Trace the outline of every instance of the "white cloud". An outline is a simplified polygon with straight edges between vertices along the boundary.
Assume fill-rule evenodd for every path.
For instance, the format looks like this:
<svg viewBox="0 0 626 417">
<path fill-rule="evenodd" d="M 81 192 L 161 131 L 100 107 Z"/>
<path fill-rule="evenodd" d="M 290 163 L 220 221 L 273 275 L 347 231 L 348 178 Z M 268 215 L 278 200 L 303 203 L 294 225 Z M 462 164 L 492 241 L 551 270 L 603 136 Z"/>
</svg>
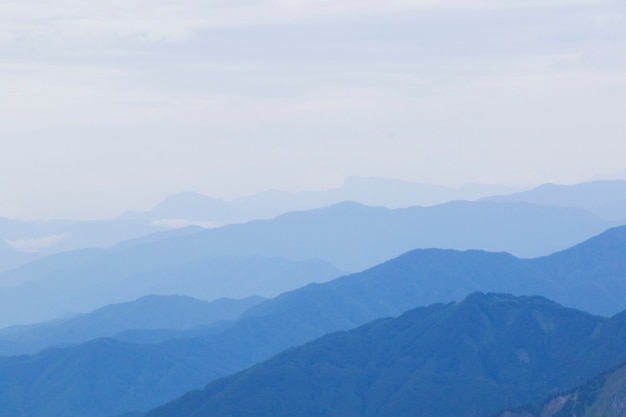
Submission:
<svg viewBox="0 0 626 417">
<path fill-rule="evenodd" d="M 5 240 L 9 245 L 18 250 L 30 252 L 36 252 L 44 250 L 65 239 L 69 236 L 66 235 L 52 235 L 38 238 L 28 239 Z"/>
<path fill-rule="evenodd" d="M 288 23 L 323 18 L 364 16 L 413 11 L 449 11 L 456 13 L 467 11 L 547 9 L 557 7 L 569 8 L 580 7 L 602 8 L 619 4 L 612 0 L 405 0 L 275 0 L 227 1 L 174 0 L 111 0 L 104 2 L 77 0 L 23 0 L 19 2 L 4 2 L 0 4 L 0 41 L 14 41 L 23 37 L 37 37 L 88 38 L 109 37 L 134 38 L 139 41 L 182 40 L 198 30 L 218 27 L 260 25 Z"/>
<path fill-rule="evenodd" d="M 0 205 L 33 213 L 63 209 L 62 198 L 94 196 L 90 210 L 101 208 L 111 215 L 128 208 L 150 183 L 150 201 L 156 201 L 159 184 L 172 193 L 178 187 L 231 197 L 265 188 L 317 188 L 338 184 L 343 176 L 356 174 L 394 176 L 412 180 L 454 183 L 495 177 L 490 181 L 583 178 L 601 170 L 622 171 L 620 131 L 625 129 L 619 110 L 626 97 L 626 27 L 624 3 L 606 0 L 375 0 L 266 0 L 214 1 L 186 0 L 38 1 L 0 2 L 0 138 L 4 149 L 0 154 Z M 106 189 L 114 203 L 103 203 L 96 189 Z M 21 195 L 22 203 L 16 205 L 14 195 Z"/>
</svg>

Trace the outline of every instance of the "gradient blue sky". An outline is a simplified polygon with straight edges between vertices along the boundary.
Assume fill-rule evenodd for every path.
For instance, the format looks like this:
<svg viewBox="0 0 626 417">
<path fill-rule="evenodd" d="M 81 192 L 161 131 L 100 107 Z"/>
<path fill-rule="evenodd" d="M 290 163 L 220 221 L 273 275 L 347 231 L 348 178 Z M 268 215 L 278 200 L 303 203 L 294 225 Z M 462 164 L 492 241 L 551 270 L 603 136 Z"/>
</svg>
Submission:
<svg viewBox="0 0 626 417">
<path fill-rule="evenodd" d="M 109 217 L 129 208 L 147 208 L 169 193 L 190 189 L 226 199 L 270 188 L 290 190 L 323 189 L 339 185 L 347 175 L 370 175 L 449 185 L 471 182 L 530 185 L 545 182 L 574 183 L 594 177 L 626 177 L 626 2 L 606 0 L 385 0 L 107 0 L 0 0 L 0 217 Z"/>
</svg>

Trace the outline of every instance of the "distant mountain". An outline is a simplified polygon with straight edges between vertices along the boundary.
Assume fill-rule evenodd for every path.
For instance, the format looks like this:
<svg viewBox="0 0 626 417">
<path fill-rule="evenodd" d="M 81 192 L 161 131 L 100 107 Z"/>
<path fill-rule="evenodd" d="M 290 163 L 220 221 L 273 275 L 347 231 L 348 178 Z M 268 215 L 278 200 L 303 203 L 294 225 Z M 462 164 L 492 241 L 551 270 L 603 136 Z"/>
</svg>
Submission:
<svg viewBox="0 0 626 417">
<path fill-rule="evenodd" d="M 218 223 L 228 223 L 241 218 L 236 208 L 230 203 L 224 200 L 214 198 L 195 192 L 182 192 L 166 197 L 164 200 L 149 211 L 130 211 L 121 215 L 119 219 L 145 219 L 165 225 L 170 225 L 174 226 L 176 221 L 192 223 L 197 222 Z"/>
<path fill-rule="evenodd" d="M 163 229 L 163 227 L 157 226 L 144 219 L 78 221 L 64 220 L 34 221 L 13 220 L 0 218 L 0 241 L 10 245 L 13 249 L 34 254 L 47 254 L 79 249 L 97 247 L 108 247 L 122 241 L 146 235 Z M 10 268 L 2 267 L 2 272 Z M 18 262 L 14 267 L 23 264 Z"/>
<path fill-rule="evenodd" d="M 290 192 L 275 190 L 270 190 L 228 201 L 214 198 L 196 192 L 185 192 L 171 195 L 151 210 L 127 212 L 122 215 L 120 219 L 147 219 L 161 225 L 171 226 L 193 224 L 209 226 L 237 223 L 258 219 L 270 219 L 288 212 L 316 209 L 346 201 L 352 201 L 367 205 L 394 208 L 413 206 L 428 206 L 456 200 L 473 200 L 495 194 L 509 193 L 517 190 L 510 187 L 475 184 L 469 184 L 456 188 L 384 178 L 368 177 L 348 177 L 341 187 L 326 190 L 314 191 Z"/>
<path fill-rule="evenodd" d="M 369 207 L 354 203 L 344 203 L 316 210 L 289 213 L 272 220 L 259 220 L 212 229 L 192 228 L 159 233 L 119 244 L 102 252 L 84 251 L 78 254 L 64 254 L 0 275 L 0 282 L 13 287 L 0 289 L 0 317 L 4 318 L 2 325 L 49 320 L 61 314 L 86 311 L 114 302 L 126 301 L 147 294 L 173 294 L 194 295 L 208 299 L 226 296 L 238 298 L 250 295 L 270 296 L 312 282 L 324 281 L 337 276 L 337 270 L 354 271 L 364 269 L 415 248 L 431 247 L 461 249 L 477 248 L 492 251 L 506 251 L 521 256 L 543 255 L 575 244 L 610 227 L 613 223 L 596 219 L 582 210 L 533 205 L 524 203 L 455 202 L 431 207 L 414 207 L 392 210 L 381 207 Z M 222 266 L 214 259 L 225 258 L 283 258 L 298 262 L 299 272 L 288 271 L 279 279 L 268 280 L 262 277 L 276 277 L 275 269 L 286 270 L 284 266 L 265 266 L 263 274 L 248 274 L 245 286 L 258 282 L 270 283 L 274 281 L 289 285 L 270 288 L 275 292 L 215 292 L 209 297 L 196 293 L 202 286 L 194 285 L 192 291 L 173 284 L 208 274 L 215 278 L 201 282 L 217 282 Z M 73 296 L 66 295 L 61 289 L 71 287 Z M 209 258 L 219 265 L 200 264 Z M 226 279 L 218 279 L 221 284 L 229 284 Z"/>
<path fill-rule="evenodd" d="M 430 205 L 460 199 L 475 199 L 489 195 L 512 192 L 512 188 L 471 184 L 456 189 L 426 184 L 379 178 L 355 177 L 346 180 L 344 185 L 335 189 L 294 193 L 278 191 L 269 191 L 229 201 L 214 198 L 194 192 L 182 192 L 167 197 L 153 208 L 146 211 L 129 211 L 114 219 L 82 221 L 63 220 L 31 221 L 0 218 L 0 245 L 3 241 L 18 253 L 10 259 L 0 251 L 0 273 L 36 258 L 32 254 L 48 254 L 88 248 L 104 248 L 125 240 L 136 238 L 165 229 L 173 229 L 195 224 L 205 227 L 211 227 L 263 218 L 269 219 L 290 211 L 319 208 L 348 200 L 394 208 L 415 205 Z M 30 257 L 20 255 L 21 251 L 31 253 Z"/>
<path fill-rule="evenodd" d="M 489 253 L 481 251 L 416 250 L 363 272 L 346 276 L 324 284 L 313 284 L 284 294 L 253 307 L 234 322 L 185 337 L 179 333 L 172 338 L 155 331 L 154 337 L 147 333 L 119 339 L 138 343 L 121 342 L 109 339 L 96 341 L 65 349 L 52 349 L 30 357 L 0 358 L 0 415 L 39 417 L 85 415 L 96 417 L 113 415 L 135 410 L 146 410 L 218 378 L 243 369 L 268 358 L 287 348 L 305 343 L 330 332 L 350 329 L 382 317 L 396 316 L 417 306 L 460 299 L 477 290 L 525 295 L 540 294 L 558 296 L 557 301 L 566 301 L 569 306 L 594 305 L 597 310 L 614 312 L 625 308 L 626 300 L 621 296 L 625 279 L 626 226 L 608 231 L 597 237 L 568 250 L 544 258 L 525 260 L 503 253 Z M 578 290 L 594 285 L 605 290 L 586 293 Z M 617 338 L 626 328 L 626 322 L 611 331 Z M 579 260 L 585 260 L 585 269 L 579 273 Z M 586 363 L 570 358 L 577 365 Z M 520 398 L 519 404 L 531 401 Z M 601 322 L 607 319 L 594 317 Z"/>
<path fill-rule="evenodd" d="M 295 260 L 322 259 L 342 269 L 352 271 L 362 270 L 416 248 L 482 249 L 492 251 L 506 251 L 518 256 L 529 257 L 545 255 L 572 245 L 621 223 L 601 220 L 581 210 L 516 203 L 505 204 L 484 202 L 464 202 L 460 201 L 429 207 L 412 207 L 392 210 L 381 207 L 371 207 L 351 202 L 346 202 L 319 209 L 288 213 L 271 220 L 257 220 L 242 224 L 235 224 L 153 242 L 150 249 L 139 240 L 135 242 L 135 246 L 156 252 L 190 256 L 209 253 L 215 256 L 279 256 Z M 160 235 L 166 238 L 167 232 Z"/>
<path fill-rule="evenodd" d="M 0 287 L 0 326 L 34 323 L 51 320 L 61 316 L 89 311 L 113 303 L 129 301 L 147 294 L 164 295 L 187 295 L 209 301 L 224 297 L 241 298 L 256 295 L 271 297 L 313 282 L 324 282 L 342 275 L 342 271 L 322 261 L 315 260 L 293 261 L 281 258 L 249 257 L 229 257 L 196 259 L 172 256 L 166 252 L 159 254 L 133 247 L 126 251 L 85 250 L 60 254 L 29 264 L 2 277 L 0 282 L 5 281 L 6 287 Z"/>
<path fill-rule="evenodd" d="M 184 296 L 145 296 L 135 301 L 106 306 L 93 312 L 53 322 L 24 326 L 17 326 L 0 329 L 0 355 L 11 355 L 29 353 L 34 353 L 46 347 L 76 344 L 101 337 L 110 337 L 125 331 L 137 329 L 182 330 L 226 320 L 233 320 L 240 316 L 243 312 L 266 299 L 259 297 L 250 297 L 239 300 L 221 298 L 211 302 L 207 302 Z"/>
<path fill-rule="evenodd" d="M 565 308 L 539 297 L 521 297 L 475 293 L 461 302 L 420 308 L 393 319 L 379 320 L 349 332 L 340 332 L 290 350 L 238 374 L 211 383 L 204 390 L 192 392 L 169 404 L 148 413 L 147 417 L 205 417 L 216 416 L 261 417 L 302 416 L 319 417 L 330 416 L 397 417 L 408 416 L 469 417 L 485 415 L 507 406 L 514 406 L 575 385 L 592 375 L 626 359 L 624 348 L 626 341 L 626 312 L 609 320 Z"/>
<path fill-rule="evenodd" d="M 605 372 L 576 388 L 567 392 L 558 394 L 542 402 L 530 406 L 522 407 L 509 411 L 498 413 L 498 417 L 622 417 L 626 415 L 626 365 L 621 365 Z"/>
<path fill-rule="evenodd" d="M 572 185 L 565 185 L 545 184 L 530 190 L 508 195 L 493 196 L 484 198 L 484 201 L 501 202 L 522 202 L 562 207 L 570 207 L 583 209 L 599 217 L 614 220 L 626 221 L 626 180 L 599 180 L 595 181 Z"/>
<path fill-rule="evenodd" d="M 5 242 L 0 239 L 0 274 L 4 272 L 20 266 L 37 259 L 43 255 L 21 251 L 16 250 Z"/>
</svg>

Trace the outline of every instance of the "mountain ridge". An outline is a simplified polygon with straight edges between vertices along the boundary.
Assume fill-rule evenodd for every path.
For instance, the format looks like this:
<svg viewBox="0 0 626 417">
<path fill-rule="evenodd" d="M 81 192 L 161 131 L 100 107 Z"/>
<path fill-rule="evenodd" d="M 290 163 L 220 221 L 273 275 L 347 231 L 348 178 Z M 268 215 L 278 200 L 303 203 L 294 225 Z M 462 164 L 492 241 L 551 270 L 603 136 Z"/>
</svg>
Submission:
<svg viewBox="0 0 626 417">
<path fill-rule="evenodd" d="M 237 374 L 210 383 L 202 390 L 192 392 L 169 404 L 147 413 L 146 417 L 275 416 L 357 416 L 371 417 L 416 415 L 450 417 L 475 416 L 495 411 L 503 404 L 518 404 L 529 398 L 536 398 L 575 383 L 626 358 L 622 348 L 626 338 L 626 329 L 622 328 L 616 341 L 612 320 L 591 315 L 563 307 L 542 297 L 514 297 L 509 295 L 473 293 L 460 302 L 433 305 L 412 310 L 396 318 L 377 320 L 350 331 L 334 333 L 287 351 Z"/>
</svg>

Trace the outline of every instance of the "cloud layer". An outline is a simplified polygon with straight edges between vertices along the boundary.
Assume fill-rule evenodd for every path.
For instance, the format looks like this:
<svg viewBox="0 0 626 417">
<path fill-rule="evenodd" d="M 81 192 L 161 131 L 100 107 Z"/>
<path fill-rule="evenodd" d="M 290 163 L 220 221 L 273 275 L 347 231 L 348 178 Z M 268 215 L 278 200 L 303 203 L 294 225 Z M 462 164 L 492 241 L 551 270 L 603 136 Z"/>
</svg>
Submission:
<svg viewBox="0 0 626 417">
<path fill-rule="evenodd" d="M 626 98 L 626 11 L 623 2 L 598 0 L 560 1 L 326 1 L 319 0 L 161 1 L 128 0 L 103 2 L 58 0 L 5 2 L 0 5 L 0 131 L 5 151 L 0 156 L 0 207 L 12 207 L 0 214 L 23 217 L 89 214 L 100 216 L 151 204 L 167 193 L 189 188 L 227 198 L 267 188 L 322 188 L 334 185 L 350 174 L 378 175 L 438 183 L 574 181 L 625 169 L 621 156 L 626 150 L 621 132 L 626 131 L 621 109 Z M 102 200 L 80 199 L 98 194 Z"/>
</svg>

